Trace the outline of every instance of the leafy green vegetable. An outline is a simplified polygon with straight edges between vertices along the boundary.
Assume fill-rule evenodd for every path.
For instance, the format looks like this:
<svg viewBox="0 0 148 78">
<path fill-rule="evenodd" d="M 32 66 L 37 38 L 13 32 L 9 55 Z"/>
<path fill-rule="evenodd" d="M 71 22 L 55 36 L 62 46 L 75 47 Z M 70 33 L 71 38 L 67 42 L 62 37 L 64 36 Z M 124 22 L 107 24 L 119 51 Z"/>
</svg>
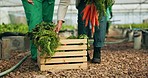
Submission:
<svg viewBox="0 0 148 78">
<path fill-rule="evenodd" d="M 88 35 L 82 34 L 77 37 L 80 39 L 87 39 L 88 37 L 86 36 Z"/>
<path fill-rule="evenodd" d="M 52 23 L 43 22 L 39 24 L 31 31 L 33 32 L 29 32 L 28 35 L 29 36 L 30 36 L 33 41 L 33 43 L 37 46 L 35 47 L 40 47 L 41 49 L 41 55 L 46 55 L 51 56 L 55 53 L 55 49 L 58 47 L 59 43 L 59 38 L 55 32 L 53 31 L 55 27 L 56 26 Z"/>
<path fill-rule="evenodd" d="M 0 25 L 0 33 L 9 32 L 15 32 L 24 33 L 24 34 L 28 32 L 28 26 L 24 24 L 4 24 L 4 23 Z"/>
</svg>

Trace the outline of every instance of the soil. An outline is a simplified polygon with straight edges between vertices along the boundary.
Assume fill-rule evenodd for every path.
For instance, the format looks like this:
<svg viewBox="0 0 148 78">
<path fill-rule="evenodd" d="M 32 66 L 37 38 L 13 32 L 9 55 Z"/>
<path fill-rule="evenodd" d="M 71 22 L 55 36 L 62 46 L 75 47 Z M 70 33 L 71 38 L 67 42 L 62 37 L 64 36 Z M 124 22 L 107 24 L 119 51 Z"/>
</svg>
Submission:
<svg viewBox="0 0 148 78">
<path fill-rule="evenodd" d="M 31 56 L 28 57 L 18 68 L 4 76 L 1 78 L 148 78 L 148 49 L 144 49 L 136 50 L 133 48 L 133 42 L 123 42 L 125 43 L 111 44 L 107 44 L 102 48 L 101 53 L 101 62 L 100 64 L 96 64 L 88 62 L 88 68 L 86 69 L 78 69 L 60 70 L 54 71 L 42 72 L 40 71 L 38 66 L 36 62 L 31 59 Z M 29 52 L 24 52 L 17 51 L 13 52 L 9 60 L 0 60 L 0 72 L 2 72 L 10 68 L 19 62 L 22 58 L 26 56 Z M 107 39 L 107 41 L 115 41 L 115 39 Z M 92 58 L 92 54 L 91 52 L 91 56 Z M 90 52 L 92 51 L 93 53 L 92 49 Z"/>
</svg>

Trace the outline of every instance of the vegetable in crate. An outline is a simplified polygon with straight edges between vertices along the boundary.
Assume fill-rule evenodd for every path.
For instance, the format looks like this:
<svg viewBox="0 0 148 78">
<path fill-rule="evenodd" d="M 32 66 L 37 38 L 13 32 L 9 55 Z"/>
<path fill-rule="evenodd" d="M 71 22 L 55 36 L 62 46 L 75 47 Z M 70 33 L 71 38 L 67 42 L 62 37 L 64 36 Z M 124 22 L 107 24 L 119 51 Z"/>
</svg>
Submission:
<svg viewBox="0 0 148 78">
<path fill-rule="evenodd" d="M 55 49 L 58 47 L 59 43 L 59 38 L 55 32 L 53 31 L 55 27 L 56 26 L 52 23 L 43 22 L 41 23 L 36 26 L 37 27 L 33 29 L 33 31 L 28 33 L 28 34 L 31 38 L 33 41 L 33 42 L 36 46 L 41 48 L 41 55 L 46 55 L 51 56 L 55 53 Z"/>
</svg>

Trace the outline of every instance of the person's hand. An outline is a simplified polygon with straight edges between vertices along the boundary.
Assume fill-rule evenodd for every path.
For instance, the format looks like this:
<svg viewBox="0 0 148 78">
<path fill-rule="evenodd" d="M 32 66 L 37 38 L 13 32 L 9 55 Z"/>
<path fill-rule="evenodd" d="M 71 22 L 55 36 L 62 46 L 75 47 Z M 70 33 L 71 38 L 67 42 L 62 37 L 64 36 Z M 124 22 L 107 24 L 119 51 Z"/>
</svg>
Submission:
<svg viewBox="0 0 148 78">
<path fill-rule="evenodd" d="M 27 0 L 29 4 L 35 5 L 34 4 L 33 0 Z"/>
<path fill-rule="evenodd" d="M 63 21 L 61 20 L 60 19 L 57 23 L 57 24 L 54 30 L 56 33 L 59 33 L 60 29 L 61 29 Z"/>
</svg>

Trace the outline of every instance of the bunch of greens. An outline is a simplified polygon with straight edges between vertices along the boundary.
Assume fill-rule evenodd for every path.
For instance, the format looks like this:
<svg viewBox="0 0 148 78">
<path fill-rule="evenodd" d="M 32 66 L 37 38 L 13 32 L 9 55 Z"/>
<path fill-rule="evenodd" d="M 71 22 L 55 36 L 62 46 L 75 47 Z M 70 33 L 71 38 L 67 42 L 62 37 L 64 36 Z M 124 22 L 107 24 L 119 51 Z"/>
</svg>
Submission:
<svg viewBox="0 0 148 78">
<path fill-rule="evenodd" d="M 59 43 L 59 38 L 55 32 L 53 31 L 55 27 L 56 26 L 52 23 L 43 22 L 39 24 L 32 30 L 33 31 L 28 33 L 28 34 L 31 38 L 33 41 L 33 43 L 37 46 L 35 47 L 40 47 L 41 49 L 41 55 L 46 55 L 51 56 L 55 53 L 55 49 L 58 47 Z"/>
</svg>

